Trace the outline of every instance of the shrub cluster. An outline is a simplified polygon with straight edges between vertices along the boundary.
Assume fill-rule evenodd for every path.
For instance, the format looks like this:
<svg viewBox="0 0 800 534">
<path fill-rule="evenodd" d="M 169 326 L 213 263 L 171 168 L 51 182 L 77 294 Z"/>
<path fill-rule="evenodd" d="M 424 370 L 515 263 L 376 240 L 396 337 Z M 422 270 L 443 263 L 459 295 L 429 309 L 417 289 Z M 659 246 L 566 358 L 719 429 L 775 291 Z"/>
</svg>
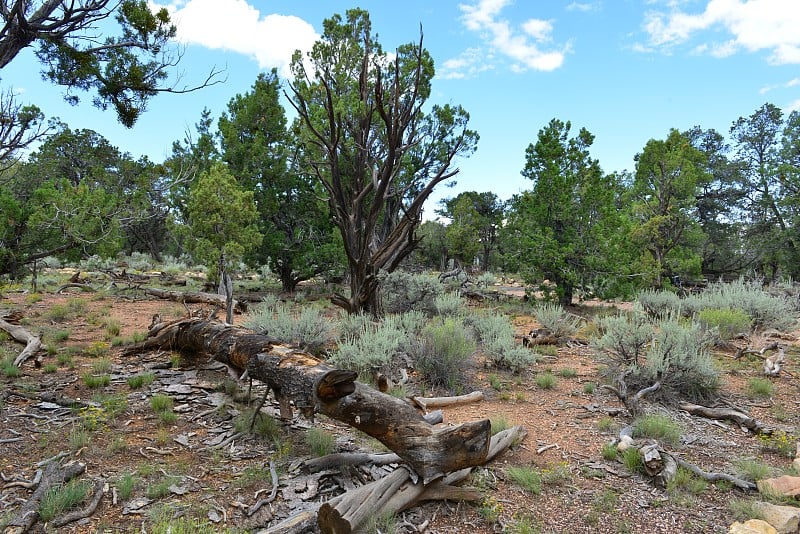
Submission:
<svg viewBox="0 0 800 534">
<path fill-rule="evenodd" d="M 516 373 L 520 372 L 536 363 L 536 357 L 530 350 L 519 345 L 515 340 L 513 327 L 506 315 L 491 314 L 472 314 L 464 320 L 473 330 L 477 339 L 481 344 L 482 350 L 486 357 L 489 364 L 499 368 L 509 369 Z"/>
<path fill-rule="evenodd" d="M 331 330 L 328 322 L 318 309 L 305 305 L 298 313 L 294 313 L 289 305 L 284 304 L 274 299 L 265 300 L 255 308 L 249 318 L 244 322 L 244 326 L 265 335 L 284 343 L 295 345 L 311 353 L 318 354 L 330 339 L 331 335 Z"/>
<path fill-rule="evenodd" d="M 594 347 L 600 351 L 607 366 L 605 373 L 614 380 L 623 383 L 630 394 L 660 381 L 661 389 L 653 394 L 666 399 L 681 398 L 700 400 L 710 397 L 719 387 L 719 375 L 709 350 L 711 340 L 707 333 L 698 323 L 666 317 L 651 323 L 640 312 L 627 315 L 603 318 L 600 322 L 601 337 L 594 342 Z"/>
<path fill-rule="evenodd" d="M 379 287 L 381 303 L 385 314 L 399 314 L 414 310 L 419 310 L 431 316 L 437 312 L 436 299 L 444 293 L 444 286 L 435 276 L 422 274 L 417 275 L 401 271 L 394 271 L 393 273 L 381 273 Z"/>
<path fill-rule="evenodd" d="M 458 385 L 470 357 L 476 350 L 475 342 L 460 320 L 453 317 L 448 317 L 435 321 L 425 327 L 414 345 L 413 353 L 416 369 L 420 374 L 425 382 L 433 386 L 443 386 L 451 390 Z"/>
<path fill-rule="evenodd" d="M 545 302 L 538 305 L 534 308 L 533 313 L 540 325 L 551 332 L 555 337 L 570 337 L 574 336 L 578 329 L 581 319 L 573 314 L 569 313 L 561 306 L 555 303 Z"/>
</svg>

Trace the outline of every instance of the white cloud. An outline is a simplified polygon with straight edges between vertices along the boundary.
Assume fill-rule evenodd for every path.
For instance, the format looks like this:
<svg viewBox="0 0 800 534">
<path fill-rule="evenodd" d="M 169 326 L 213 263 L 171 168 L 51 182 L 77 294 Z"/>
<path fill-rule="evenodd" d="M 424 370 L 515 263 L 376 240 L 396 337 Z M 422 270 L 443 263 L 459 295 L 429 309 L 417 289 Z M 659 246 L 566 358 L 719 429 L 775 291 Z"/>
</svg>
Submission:
<svg viewBox="0 0 800 534">
<path fill-rule="evenodd" d="M 790 103 L 785 109 L 788 113 L 792 113 L 791 112 L 800 110 L 800 99 L 799 99 Z"/>
<path fill-rule="evenodd" d="M 277 67 L 282 77 L 288 77 L 291 58 L 295 50 L 309 50 L 318 37 L 312 25 L 299 17 L 274 14 L 261 15 L 260 11 L 243 0 L 177 0 L 166 6 L 177 28 L 177 38 L 181 43 L 204 46 L 211 49 L 229 50 L 251 57 L 256 60 L 262 69 Z"/>
<path fill-rule="evenodd" d="M 569 4 L 564 8 L 568 11 L 572 11 L 589 12 L 599 8 L 599 6 L 595 4 L 587 2 L 573 2 Z"/>
<path fill-rule="evenodd" d="M 440 70 L 436 76 L 443 79 L 464 79 L 471 78 L 484 71 L 493 69 L 492 63 L 487 58 L 481 49 L 477 48 L 469 48 L 460 54 L 458 57 L 449 59 L 443 62 Z"/>
<path fill-rule="evenodd" d="M 550 42 L 553 26 L 551 21 L 539 19 L 530 19 L 522 23 L 519 28 L 512 27 L 508 20 L 500 18 L 501 11 L 509 4 L 509 0 L 479 0 L 477 4 L 462 4 L 458 6 L 463 13 L 462 20 L 466 28 L 479 33 L 491 50 L 512 60 L 512 71 L 523 72 L 531 69 L 545 71 L 552 71 L 562 66 L 565 54 L 569 51 L 569 43 L 560 48 L 548 50 L 542 49 L 541 45 Z M 459 77 L 452 73 L 450 77 Z"/>
<path fill-rule="evenodd" d="M 797 30 L 800 25 L 800 3 L 796 0 L 708 0 L 704 12 L 695 15 L 681 10 L 681 4 L 673 3 L 670 13 L 652 11 L 645 16 L 644 29 L 649 36 L 650 46 L 666 49 L 685 43 L 702 32 L 712 31 L 726 34 L 729 38 L 721 42 L 709 42 L 694 48 L 697 52 L 706 52 L 718 57 L 725 57 L 743 50 L 751 52 L 770 51 L 769 62 L 775 64 L 800 64 L 800 34 Z"/>
<path fill-rule="evenodd" d="M 759 94 L 765 94 L 771 91 L 778 89 L 788 88 L 792 88 L 800 85 L 800 78 L 794 78 L 784 83 L 765 86 L 759 90 Z"/>
</svg>

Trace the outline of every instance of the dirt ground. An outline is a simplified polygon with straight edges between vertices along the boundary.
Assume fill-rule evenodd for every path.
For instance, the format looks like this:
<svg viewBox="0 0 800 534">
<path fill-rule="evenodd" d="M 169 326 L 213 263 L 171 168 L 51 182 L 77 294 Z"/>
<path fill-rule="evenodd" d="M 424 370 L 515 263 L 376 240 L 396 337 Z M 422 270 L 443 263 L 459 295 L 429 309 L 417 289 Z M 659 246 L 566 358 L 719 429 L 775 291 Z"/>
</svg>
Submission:
<svg viewBox="0 0 800 534">
<path fill-rule="evenodd" d="M 247 389 L 247 381 L 235 385 L 226 368 L 199 355 L 189 358 L 162 351 L 124 358 L 109 338 L 132 339 L 146 332 L 154 314 L 176 318 L 186 313 L 181 304 L 142 298 L 98 297 L 88 293 L 42 294 L 40 300 L 22 291 L 5 293 L 0 301 L 0 312 L 15 310 L 26 329 L 41 335 L 48 349 L 39 366 L 26 361 L 19 377 L 0 376 L 0 522 L 12 518 L 33 491 L 13 482 L 34 480 L 38 462 L 62 453 L 87 465 L 84 478 L 106 481 L 105 494 L 92 516 L 58 529 L 36 523 L 35 532 L 144 532 L 164 512 L 212 521 L 218 530 L 257 531 L 287 515 L 280 498 L 248 518 L 247 508 L 271 491 L 269 460 L 278 463 L 282 490 L 291 484 L 295 461 L 312 455 L 302 436 L 311 424 L 300 417 L 279 429 L 280 440 L 251 436 L 217 447 L 245 406 L 237 401 Z M 486 393 L 481 403 L 444 409 L 445 425 L 485 418 L 527 428 L 526 440 L 475 472 L 470 483 L 485 490 L 486 499 L 478 503 L 432 502 L 402 513 L 400 532 L 416 532 L 411 526 L 426 523 L 428 533 L 555 532 L 661 533 L 688 532 L 726 532 L 734 517 L 729 502 L 756 497 L 717 483 L 697 493 L 664 490 L 642 475 L 629 473 L 620 462 L 603 460 L 601 451 L 631 419 L 624 413 L 611 417 L 603 410 L 621 408 L 615 397 L 599 387 L 598 364 L 590 347 L 577 344 L 561 347 L 521 376 L 482 368 L 478 354 L 469 385 Z M 664 413 L 682 425 L 682 443 L 672 449 L 676 454 L 708 471 L 735 473 L 736 459 L 762 459 L 777 469 L 788 470 L 792 459 L 763 447 L 755 436 L 729 422 L 714 422 L 657 405 L 647 405 L 648 411 Z M 772 380 L 774 391 L 770 398 L 748 394 L 747 379 L 759 376 L 761 363 L 754 359 L 734 361 L 729 352 L 717 355 L 723 374 L 723 399 L 766 424 L 796 435 L 800 417 L 798 387 L 798 349 L 793 343 L 787 352 L 788 370 Z M 527 493 L 508 479 L 508 467 L 535 465 L 546 478 L 540 494 Z M 338 436 L 336 445 L 341 451 L 374 445 L 337 422 L 321 418 L 315 424 Z M 157 393 L 173 397 L 176 421 L 161 421 L 149 403 Z M 85 376 L 103 374 L 101 360 L 110 360 L 110 383 L 89 387 Z M 134 390 L 128 379 L 148 371 L 155 376 L 153 383 Z M 517 315 L 513 320 L 518 333 L 524 334 L 535 324 L 531 316 Z M 535 376 L 549 371 L 557 377 L 551 389 L 536 386 Z M 6 338 L 0 344 L 1 355 L 17 354 L 22 347 Z M 57 399 L 78 400 L 84 408 L 64 408 Z M 125 474 L 133 474 L 133 488 L 123 499 Z M 123 404 L 111 418 L 108 406 Z M 576 308 L 576 313 L 593 314 L 591 308 Z M 264 390 L 257 387 L 252 393 L 257 399 Z M 82 433 L 88 419 L 94 428 Z M 66 308 L 65 317 L 53 314 Z"/>
</svg>

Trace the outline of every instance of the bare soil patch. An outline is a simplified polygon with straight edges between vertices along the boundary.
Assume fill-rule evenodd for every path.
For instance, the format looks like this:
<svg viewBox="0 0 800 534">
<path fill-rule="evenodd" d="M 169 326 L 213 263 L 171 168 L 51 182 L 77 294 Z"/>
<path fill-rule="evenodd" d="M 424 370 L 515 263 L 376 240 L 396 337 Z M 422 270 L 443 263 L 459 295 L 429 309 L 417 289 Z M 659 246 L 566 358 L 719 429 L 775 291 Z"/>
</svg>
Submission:
<svg viewBox="0 0 800 534">
<path fill-rule="evenodd" d="M 280 495 L 295 483 L 297 461 L 312 456 L 304 437 L 311 424 L 298 415 L 291 423 L 280 423 L 277 439 L 250 435 L 225 442 L 233 433 L 234 420 L 247 406 L 244 396 L 250 384 L 232 379 L 226 368 L 199 355 L 189 358 L 166 352 L 154 352 L 131 358 L 121 358 L 119 347 L 110 346 L 111 337 L 131 338 L 146 332 L 153 315 L 179 317 L 186 312 L 182 305 L 159 300 L 46 294 L 36 302 L 23 293 L 7 293 L 0 302 L 0 310 L 18 310 L 27 329 L 42 336 L 49 349 L 38 368 L 29 360 L 18 377 L 0 376 L 0 485 L 0 518 L 9 518 L 32 493 L 11 481 L 33 481 L 39 462 L 63 453 L 88 465 L 85 478 L 105 480 L 107 492 L 92 516 L 58 529 L 64 532 L 138 532 L 163 510 L 213 522 L 217 528 L 256 531 L 290 514 Z M 478 354 L 470 381 L 488 397 L 481 403 L 444 409 L 446 425 L 484 418 L 525 426 L 529 434 L 522 444 L 477 471 L 470 483 L 483 488 L 487 497 L 483 503 L 429 503 L 404 513 L 400 532 L 414 532 L 410 526 L 428 522 L 426 533 L 513 532 L 524 518 L 536 532 L 725 532 L 733 519 L 729 501 L 751 497 L 723 485 L 711 485 L 697 495 L 658 488 L 644 476 L 630 473 L 618 461 L 602 459 L 601 450 L 631 419 L 624 414 L 611 417 L 603 410 L 621 410 L 616 398 L 599 387 L 598 364 L 589 346 L 564 346 L 520 376 L 483 368 Z M 760 459 L 779 469 L 788 469 L 792 459 L 764 448 L 756 437 L 729 423 L 712 422 L 661 405 L 648 405 L 649 411 L 665 413 L 683 426 L 682 443 L 671 450 L 708 471 L 734 472 L 736 459 Z M 725 399 L 763 422 L 795 435 L 800 419 L 798 387 L 798 349 L 793 343 L 787 352 L 787 371 L 772 380 L 774 394 L 761 398 L 748 394 L 748 379 L 760 376 L 760 360 L 733 360 L 731 354 L 719 353 Z M 336 435 L 338 450 L 375 450 L 378 444 L 340 424 L 323 418 L 314 424 Z M 538 495 L 525 491 L 509 479 L 508 467 L 532 466 L 549 475 Z M 272 490 L 268 462 L 279 464 L 280 497 L 249 517 L 247 509 Z M 150 404 L 154 395 L 170 395 L 178 418 L 173 422 L 162 421 Z M 90 387 L 84 377 L 100 374 L 98 361 L 109 360 L 109 385 Z M 520 335 L 536 326 L 532 317 L 521 315 L 513 319 Z M 135 390 L 128 383 L 130 376 L 153 374 L 153 382 Z M 536 375 L 551 372 L 557 380 L 550 390 L 536 385 Z M 7 339 L 0 343 L 3 354 L 16 354 L 23 347 Z M 255 404 L 264 393 L 264 387 L 254 383 L 251 395 Z M 126 474 L 133 478 L 131 493 L 122 498 Z M 77 400 L 75 407 L 60 405 L 52 398 Z M 52 311 L 71 306 L 65 317 L 55 318 Z M 109 416 L 109 405 L 123 403 L 119 413 Z M 39 522 L 33 531 L 53 531 Z M 84 429 L 94 417 L 94 430 Z M 277 405 L 266 408 L 277 415 Z"/>
</svg>

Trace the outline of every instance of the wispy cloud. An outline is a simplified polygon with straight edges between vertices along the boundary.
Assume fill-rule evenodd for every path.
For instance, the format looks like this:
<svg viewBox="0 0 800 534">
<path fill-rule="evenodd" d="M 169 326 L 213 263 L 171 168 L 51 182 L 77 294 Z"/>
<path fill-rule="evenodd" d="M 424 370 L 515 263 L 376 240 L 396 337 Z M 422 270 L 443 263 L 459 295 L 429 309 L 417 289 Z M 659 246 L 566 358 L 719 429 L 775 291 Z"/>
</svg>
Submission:
<svg viewBox="0 0 800 534">
<path fill-rule="evenodd" d="M 551 45 L 553 26 L 552 21 L 532 18 L 516 26 L 500 16 L 502 10 L 509 4 L 511 0 L 480 0 L 476 3 L 458 5 L 463 14 L 461 20 L 466 28 L 481 35 L 489 51 L 484 53 L 479 53 L 472 49 L 449 61 L 450 67 L 445 69 L 445 76 L 452 78 L 462 78 L 472 76 L 491 67 L 486 64 L 486 58 L 491 56 L 498 60 L 502 57 L 511 61 L 511 69 L 518 72 L 531 70 L 552 71 L 562 66 L 570 45 L 556 46 Z"/>
<path fill-rule="evenodd" d="M 764 51 L 769 52 L 768 62 L 775 65 L 800 63 L 800 33 L 797 29 L 800 25 L 800 3 L 796 0 L 708 0 L 703 12 L 694 14 L 682 10 L 680 2 L 667 2 L 668 12 L 653 10 L 645 16 L 644 29 L 650 39 L 647 45 L 639 46 L 638 50 L 656 50 L 669 51 L 680 45 L 691 45 L 694 52 L 719 57 L 727 57 L 743 50 L 751 52 Z M 710 31 L 726 36 L 721 40 L 708 41 L 698 44 L 692 39 L 704 39 Z"/>
<path fill-rule="evenodd" d="M 572 11 L 589 12 L 594 11 L 600 8 L 599 3 L 587 2 L 579 2 L 575 1 L 567 5 L 565 9 L 568 11 Z"/>
<path fill-rule="evenodd" d="M 762 87 L 759 91 L 759 94 L 765 94 L 771 91 L 778 89 L 792 88 L 800 85 L 800 78 L 793 78 L 787 82 L 780 84 L 775 84 Z"/>
<path fill-rule="evenodd" d="M 178 40 L 186 44 L 198 45 L 213 49 L 229 50 L 251 57 L 256 60 L 261 68 L 277 68 L 283 77 L 288 77 L 291 58 L 295 50 L 308 50 L 319 37 L 312 25 L 299 17 L 274 14 L 261 15 L 260 11 L 243 0 L 173 0 L 167 7 L 176 26 Z"/>
</svg>

